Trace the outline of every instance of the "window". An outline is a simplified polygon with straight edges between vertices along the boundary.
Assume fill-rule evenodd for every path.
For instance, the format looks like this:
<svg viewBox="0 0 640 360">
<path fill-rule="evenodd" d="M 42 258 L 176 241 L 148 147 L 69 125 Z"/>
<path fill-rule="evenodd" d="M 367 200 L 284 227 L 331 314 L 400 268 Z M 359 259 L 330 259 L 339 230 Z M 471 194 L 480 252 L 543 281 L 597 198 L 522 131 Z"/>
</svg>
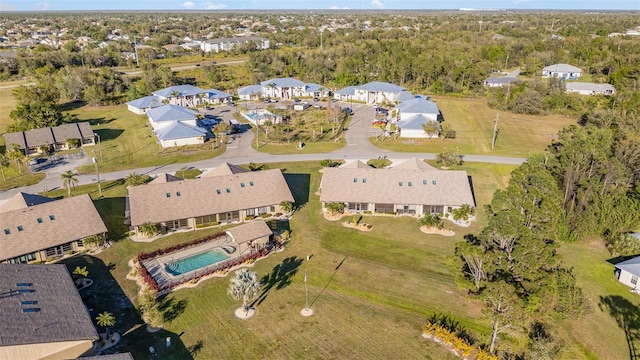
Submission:
<svg viewBox="0 0 640 360">
<path fill-rule="evenodd" d="M 221 194 L 221 190 L 219 189 L 217 189 L 216 192 L 217 194 Z"/>
<path fill-rule="evenodd" d="M 49 215 L 49 219 L 52 221 L 56 220 L 55 219 L 55 216 L 53 215 Z"/>
<path fill-rule="evenodd" d="M 638 281 L 638 276 L 634 275 L 633 274 L 631 278 L 631 282 L 633 285 L 637 285 Z"/>
<path fill-rule="evenodd" d="M 4 233 L 5 235 L 9 235 L 10 233 L 10 229 L 4 229 Z"/>
<path fill-rule="evenodd" d="M 170 198 L 171 195 L 170 192 L 167 192 L 166 195 L 167 198 Z"/>
<path fill-rule="evenodd" d="M 432 185 L 436 185 L 436 180 L 432 180 Z"/>
<path fill-rule="evenodd" d="M 240 185 L 243 189 L 245 187 L 245 183 L 243 182 L 241 182 Z"/>
<path fill-rule="evenodd" d="M 37 218 L 37 222 L 39 223 L 43 223 L 43 219 L 41 218 Z"/>
<path fill-rule="evenodd" d="M 247 209 L 246 212 L 246 216 L 255 216 L 256 214 L 256 210 L 254 209 Z"/>
<path fill-rule="evenodd" d="M 23 231 L 23 226 L 22 225 L 18 225 L 17 228 L 17 229 L 19 232 Z"/>
</svg>

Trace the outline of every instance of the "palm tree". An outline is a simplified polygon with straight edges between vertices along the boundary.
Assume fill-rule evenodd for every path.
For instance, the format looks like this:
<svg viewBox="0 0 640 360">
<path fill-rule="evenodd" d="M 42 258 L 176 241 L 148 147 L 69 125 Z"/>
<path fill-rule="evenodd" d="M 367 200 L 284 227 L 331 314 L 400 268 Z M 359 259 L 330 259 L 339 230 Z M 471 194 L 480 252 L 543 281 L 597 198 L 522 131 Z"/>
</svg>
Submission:
<svg viewBox="0 0 640 360">
<path fill-rule="evenodd" d="M 128 186 L 135 186 L 143 184 L 145 182 L 145 178 L 141 175 L 140 175 L 135 172 L 128 174 L 125 180 L 125 184 Z"/>
<path fill-rule="evenodd" d="M 70 170 L 69 170 L 64 173 L 61 176 L 63 180 L 62 184 L 65 189 L 66 187 L 67 191 L 69 197 L 71 194 L 71 187 L 75 188 L 75 187 L 79 182 L 79 180 L 75 177 L 79 174 L 74 173 Z"/>
<path fill-rule="evenodd" d="M 20 165 L 25 158 L 25 157 L 24 153 L 20 150 L 19 144 L 11 143 L 8 150 L 6 153 L 7 158 L 15 161 L 18 168 L 18 171 L 20 174 L 21 170 L 21 166 Z"/>
<path fill-rule="evenodd" d="M 99 326 L 104 327 L 107 334 L 107 338 L 109 336 L 108 329 L 110 327 L 115 325 L 116 321 L 115 317 L 116 316 L 106 311 L 101 313 L 96 317 L 97 323 Z"/>
<path fill-rule="evenodd" d="M 4 168 L 9 166 L 10 162 L 8 158 L 5 154 L 0 154 L 0 172 L 2 173 L 3 181 L 6 181 L 6 177 L 4 172 Z"/>
<path fill-rule="evenodd" d="M 255 272 L 250 272 L 248 269 L 244 268 L 237 271 L 236 272 L 234 277 L 230 279 L 229 287 L 227 292 L 233 299 L 238 300 L 242 299 L 245 311 L 249 311 L 248 305 L 248 301 L 256 298 L 258 294 L 260 286 L 257 273 Z"/>
<path fill-rule="evenodd" d="M 283 201 L 279 204 L 281 208 L 285 213 L 289 213 L 292 211 L 293 207 L 293 206 L 292 202 L 288 201 Z"/>
</svg>

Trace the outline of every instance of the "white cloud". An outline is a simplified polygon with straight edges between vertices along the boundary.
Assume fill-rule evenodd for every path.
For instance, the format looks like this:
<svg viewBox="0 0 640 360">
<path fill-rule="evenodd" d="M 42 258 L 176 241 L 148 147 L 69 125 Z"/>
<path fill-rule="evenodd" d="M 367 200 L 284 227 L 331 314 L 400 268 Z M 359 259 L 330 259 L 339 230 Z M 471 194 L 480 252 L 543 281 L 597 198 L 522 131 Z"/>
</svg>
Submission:
<svg viewBox="0 0 640 360">
<path fill-rule="evenodd" d="M 183 3 L 182 6 L 183 7 L 186 9 L 192 9 L 195 5 L 194 3 L 190 1 L 187 1 Z"/>
<path fill-rule="evenodd" d="M 516 4 L 523 4 L 528 2 L 528 0 L 513 0 L 513 3 Z"/>
<path fill-rule="evenodd" d="M 382 9 L 384 8 L 384 4 L 379 0 L 372 0 L 371 3 L 371 5 L 378 8 L 378 9 Z"/>
<path fill-rule="evenodd" d="M 208 2 L 203 2 L 203 8 L 206 9 L 211 10 L 226 9 L 228 6 L 224 4 L 215 4 Z"/>
<path fill-rule="evenodd" d="M 334 5 L 329 8 L 333 10 L 345 9 L 349 9 L 351 8 L 347 7 L 346 6 L 341 8 L 341 7 Z"/>
<path fill-rule="evenodd" d="M 33 8 L 35 10 L 41 11 L 46 10 L 51 10 L 52 8 L 51 4 L 46 2 L 38 2 L 40 3 L 36 3 Z"/>
</svg>

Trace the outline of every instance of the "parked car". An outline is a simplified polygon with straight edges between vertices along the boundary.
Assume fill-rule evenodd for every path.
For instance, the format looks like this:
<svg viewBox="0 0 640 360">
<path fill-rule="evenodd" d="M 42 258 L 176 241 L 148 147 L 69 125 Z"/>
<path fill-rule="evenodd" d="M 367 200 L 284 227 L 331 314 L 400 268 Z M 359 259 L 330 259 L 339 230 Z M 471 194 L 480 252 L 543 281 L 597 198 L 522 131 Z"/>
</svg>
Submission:
<svg viewBox="0 0 640 360">
<path fill-rule="evenodd" d="M 316 103 L 317 102 L 320 100 L 318 97 L 314 97 L 313 99 Z"/>
<path fill-rule="evenodd" d="M 321 105 L 316 103 L 315 105 L 314 103 L 314 108 L 319 109 L 323 107 Z"/>
<path fill-rule="evenodd" d="M 302 101 L 298 98 L 295 98 L 294 101 L 294 103 L 299 103 Z"/>
<path fill-rule="evenodd" d="M 345 107 L 344 109 L 343 107 L 343 112 L 344 110 L 347 114 L 352 115 L 353 112 L 351 108 L 347 107 Z"/>
<path fill-rule="evenodd" d="M 30 166 L 31 165 L 36 165 L 41 163 L 46 162 L 47 159 L 45 158 L 35 158 L 29 161 Z"/>
<path fill-rule="evenodd" d="M 268 98 L 266 99 L 265 100 L 264 98 L 263 103 L 269 103 L 272 101 Z"/>
<path fill-rule="evenodd" d="M 270 99 L 270 103 L 276 103 L 279 101 L 276 99 Z"/>
<path fill-rule="evenodd" d="M 236 106 L 236 103 L 234 102 L 228 102 L 228 105 L 234 107 Z"/>
</svg>

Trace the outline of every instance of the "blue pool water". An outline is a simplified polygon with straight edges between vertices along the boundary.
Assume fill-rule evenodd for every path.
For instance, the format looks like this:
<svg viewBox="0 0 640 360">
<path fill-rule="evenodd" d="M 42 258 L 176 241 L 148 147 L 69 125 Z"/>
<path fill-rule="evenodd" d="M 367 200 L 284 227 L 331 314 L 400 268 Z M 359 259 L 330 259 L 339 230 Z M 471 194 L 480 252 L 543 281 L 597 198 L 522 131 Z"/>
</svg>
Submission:
<svg viewBox="0 0 640 360">
<path fill-rule="evenodd" d="M 229 258 L 222 251 L 215 249 L 204 252 L 200 253 L 181 259 L 168 263 L 165 267 L 166 271 L 175 276 L 181 275 L 227 259 Z"/>
</svg>

